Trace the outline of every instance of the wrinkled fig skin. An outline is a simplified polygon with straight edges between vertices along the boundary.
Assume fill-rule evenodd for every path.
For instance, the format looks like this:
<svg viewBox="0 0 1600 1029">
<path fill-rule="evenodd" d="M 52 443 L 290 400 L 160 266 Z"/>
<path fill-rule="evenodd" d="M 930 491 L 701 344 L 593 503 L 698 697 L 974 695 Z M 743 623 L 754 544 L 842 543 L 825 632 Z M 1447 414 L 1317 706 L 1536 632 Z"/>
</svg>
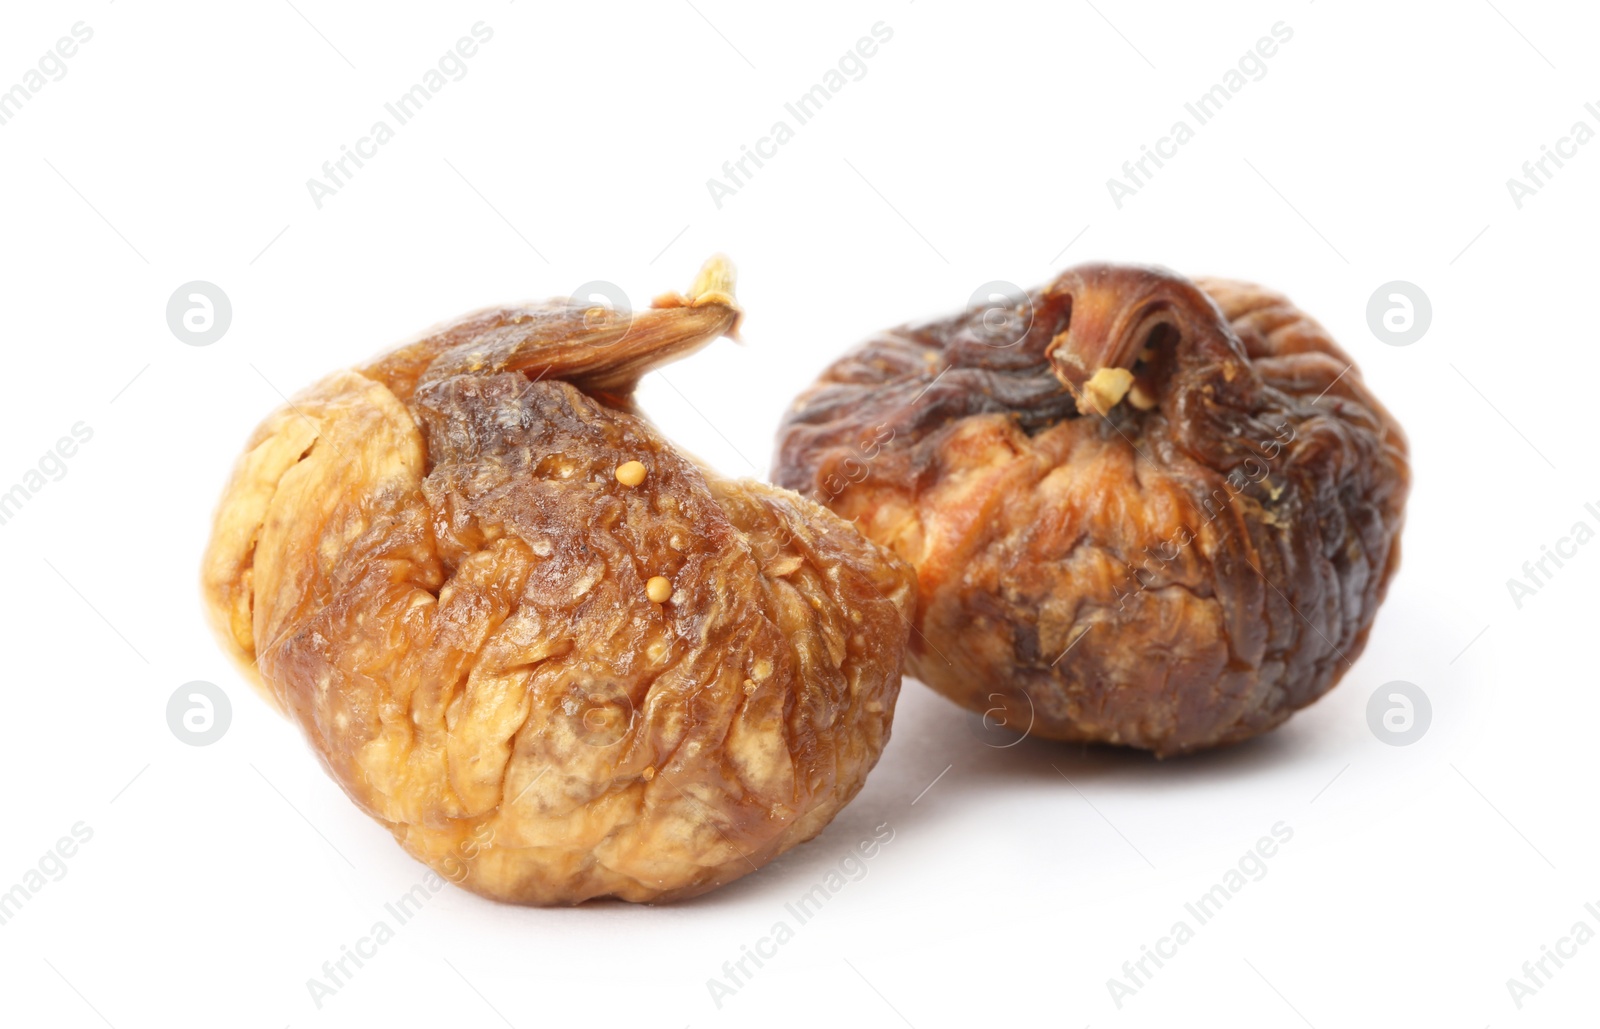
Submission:
<svg viewBox="0 0 1600 1029">
<path fill-rule="evenodd" d="M 921 601 L 908 666 L 912 674 L 959 703 L 1038 737 L 1128 745 L 1170 756 L 1247 739 L 1272 728 L 1331 688 L 1360 653 L 1397 561 L 1409 471 L 1404 435 L 1326 332 L 1279 295 L 1239 282 L 1188 279 L 1155 268 L 1091 265 L 1068 271 L 1012 311 L 982 310 L 881 333 L 832 366 L 794 405 L 780 430 L 774 480 L 828 504 L 918 568 Z M 1126 398 L 1096 388 L 1120 379 Z"/>
<path fill-rule="evenodd" d="M 561 302 L 472 314 L 358 370 L 334 373 L 268 419 L 249 441 L 217 514 L 204 574 L 207 605 L 224 643 L 246 666 L 254 662 L 263 691 L 298 723 L 345 792 L 439 874 L 490 898 L 529 904 L 569 904 L 607 895 L 638 902 L 687 898 L 744 875 L 820 831 L 857 792 L 887 741 L 916 585 L 912 571 L 815 502 L 754 482 L 725 480 L 679 453 L 631 405 L 639 374 L 733 330 L 737 319 L 727 266 L 713 261 L 689 297 L 670 296 L 631 318 Z M 629 460 L 646 466 L 644 482 L 625 487 L 615 470 Z M 658 575 L 670 581 L 671 597 L 653 604 L 645 584 Z"/>
</svg>

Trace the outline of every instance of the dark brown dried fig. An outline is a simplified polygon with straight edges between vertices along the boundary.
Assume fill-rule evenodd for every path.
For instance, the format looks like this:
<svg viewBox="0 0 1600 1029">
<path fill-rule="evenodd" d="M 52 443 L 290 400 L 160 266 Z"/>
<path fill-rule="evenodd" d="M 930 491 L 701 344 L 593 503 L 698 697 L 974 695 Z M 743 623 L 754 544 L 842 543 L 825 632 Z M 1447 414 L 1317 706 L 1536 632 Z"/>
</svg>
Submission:
<svg viewBox="0 0 1600 1029">
<path fill-rule="evenodd" d="M 251 439 L 218 510 L 203 576 L 208 609 L 226 647 L 259 673 L 258 686 L 299 724 L 339 785 L 411 853 L 445 877 L 495 899 L 534 904 L 574 903 L 604 895 L 639 901 L 688 898 L 743 875 L 819 832 L 859 789 L 888 739 L 915 585 L 912 571 L 820 505 L 760 483 L 726 480 L 674 450 L 631 403 L 640 375 L 733 330 L 738 320 L 729 265 L 714 258 L 686 296 L 671 295 L 635 316 L 567 301 L 490 309 L 455 321 L 357 370 L 334 373 L 267 419 Z"/>
<path fill-rule="evenodd" d="M 775 480 L 826 503 L 918 568 L 921 600 L 908 669 L 948 698 L 1041 737 L 1128 745 L 1170 755 L 1243 740 L 1272 728 L 1331 688 L 1360 653 L 1395 566 L 1410 474 L 1404 435 L 1326 332 L 1282 297 L 1258 287 L 1220 280 L 1195 281 L 1155 268 L 1089 265 L 1071 270 L 1019 302 L 900 328 L 875 337 L 829 368 L 795 404 L 779 431 Z"/>
</svg>

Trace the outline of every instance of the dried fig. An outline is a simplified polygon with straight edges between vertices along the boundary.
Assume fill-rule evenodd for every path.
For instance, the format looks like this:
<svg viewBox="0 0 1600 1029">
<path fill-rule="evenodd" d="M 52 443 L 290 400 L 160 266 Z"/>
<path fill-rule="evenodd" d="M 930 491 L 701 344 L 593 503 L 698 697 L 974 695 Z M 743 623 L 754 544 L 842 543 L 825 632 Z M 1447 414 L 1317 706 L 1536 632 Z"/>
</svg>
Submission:
<svg viewBox="0 0 1600 1029">
<path fill-rule="evenodd" d="M 1409 472 L 1405 436 L 1326 332 L 1279 295 L 1241 282 L 1185 279 L 1161 269 L 1091 264 L 1068 271 L 1024 299 L 881 333 L 833 365 L 794 405 L 780 428 L 774 480 L 831 506 L 917 567 L 921 600 L 908 670 L 947 697 L 1020 731 L 1055 739 L 1122 744 L 1171 755 L 1246 739 L 1272 728 L 1331 688 L 1361 651 L 1397 561 Z"/>
<path fill-rule="evenodd" d="M 334 373 L 270 416 L 249 441 L 218 510 L 203 573 L 208 611 L 227 649 L 258 671 L 261 690 L 299 724 L 327 768 L 352 799 L 441 875 L 494 899 L 533 904 L 575 903 L 607 895 L 634 901 L 683 899 L 739 877 L 819 832 L 856 793 L 887 742 L 915 589 L 913 572 L 820 505 L 761 483 L 726 480 L 677 451 L 635 408 L 631 394 L 643 373 L 733 331 L 739 318 L 729 264 L 713 258 L 686 296 L 668 295 L 637 315 L 566 301 L 489 309 L 455 321 L 356 370 Z"/>
</svg>

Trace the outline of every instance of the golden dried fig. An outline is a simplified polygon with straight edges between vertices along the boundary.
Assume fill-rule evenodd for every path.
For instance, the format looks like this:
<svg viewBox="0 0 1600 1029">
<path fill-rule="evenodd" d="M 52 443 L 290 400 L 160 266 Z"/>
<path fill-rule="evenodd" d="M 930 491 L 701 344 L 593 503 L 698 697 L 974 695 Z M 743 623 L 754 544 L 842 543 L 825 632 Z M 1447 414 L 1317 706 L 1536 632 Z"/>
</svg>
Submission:
<svg viewBox="0 0 1600 1029">
<path fill-rule="evenodd" d="M 636 315 L 567 301 L 489 309 L 457 320 L 356 370 L 334 373 L 268 418 L 250 440 L 221 501 L 203 571 L 207 608 L 226 647 L 259 673 L 258 686 L 298 724 L 342 788 L 416 857 L 475 892 L 504 901 L 553 905 L 609 895 L 638 902 L 690 897 L 743 875 L 819 832 L 856 793 L 887 742 L 915 586 L 911 571 L 823 507 L 781 489 L 723 478 L 675 450 L 632 405 L 639 376 L 736 328 L 731 266 L 713 258 L 686 296 L 668 295 Z"/>
<path fill-rule="evenodd" d="M 1282 297 L 1254 286 L 1219 280 L 1194 281 L 1154 268 L 1090 265 L 1070 270 L 1024 299 L 880 334 L 832 366 L 795 404 L 780 430 L 774 479 L 833 507 L 918 568 L 921 602 L 908 665 L 913 674 L 950 698 L 1013 728 L 1049 738 L 1122 744 L 1170 755 L 1242 740 L 1274 727 L 1332 687 L 1360 652 L 1394 569 L 1410 475 L 1404 435 L 1327 333 Z"/>
</svg>

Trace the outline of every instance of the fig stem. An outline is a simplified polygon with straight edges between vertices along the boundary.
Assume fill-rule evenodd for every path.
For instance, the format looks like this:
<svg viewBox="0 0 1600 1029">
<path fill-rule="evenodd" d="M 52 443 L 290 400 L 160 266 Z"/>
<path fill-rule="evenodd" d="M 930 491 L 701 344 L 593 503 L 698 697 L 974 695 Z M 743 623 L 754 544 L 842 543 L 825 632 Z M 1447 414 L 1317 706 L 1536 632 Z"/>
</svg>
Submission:
<svg viewBox="0 0 1600 1029">
<path fill-rule="evenodd" d="M 1142 359 L 1158 362 L 1179 360 L 1179 352 L 1215 351 L 1214 357 L 1242 359 L 1242 351 L 1215 304 L 1187 278 L 1158 267 L 1089 265 L 1068 270 L 1046 289 L 1047 295 L 1064 299 L 1069 311 L 1067 327 L 1052 340 L 1045 351 L 1054 373 L 1074 398 L 1080 413 L 1105 413 L 1137 388 L 1136 406 L 1147 410 L 1160 401 L 1148 389 L 1152 385 L 1127 374 Z M 1163 325 L 1178 338 L 1158 355 L 1146 349 Z"/>
<path fill-rule="evenodd" d="M 730 309 L 735 319 L 723 335 L 736 340 L 743 313 L 734 295 L 736 271 L 730 259 L 719 253 L 706 260 L 696 275 L 685 294 L 669 293 L 656 297 L 651 306 L 658 309 L 683 307 L 692 308 L 719 306 Z"/>
</svg>

